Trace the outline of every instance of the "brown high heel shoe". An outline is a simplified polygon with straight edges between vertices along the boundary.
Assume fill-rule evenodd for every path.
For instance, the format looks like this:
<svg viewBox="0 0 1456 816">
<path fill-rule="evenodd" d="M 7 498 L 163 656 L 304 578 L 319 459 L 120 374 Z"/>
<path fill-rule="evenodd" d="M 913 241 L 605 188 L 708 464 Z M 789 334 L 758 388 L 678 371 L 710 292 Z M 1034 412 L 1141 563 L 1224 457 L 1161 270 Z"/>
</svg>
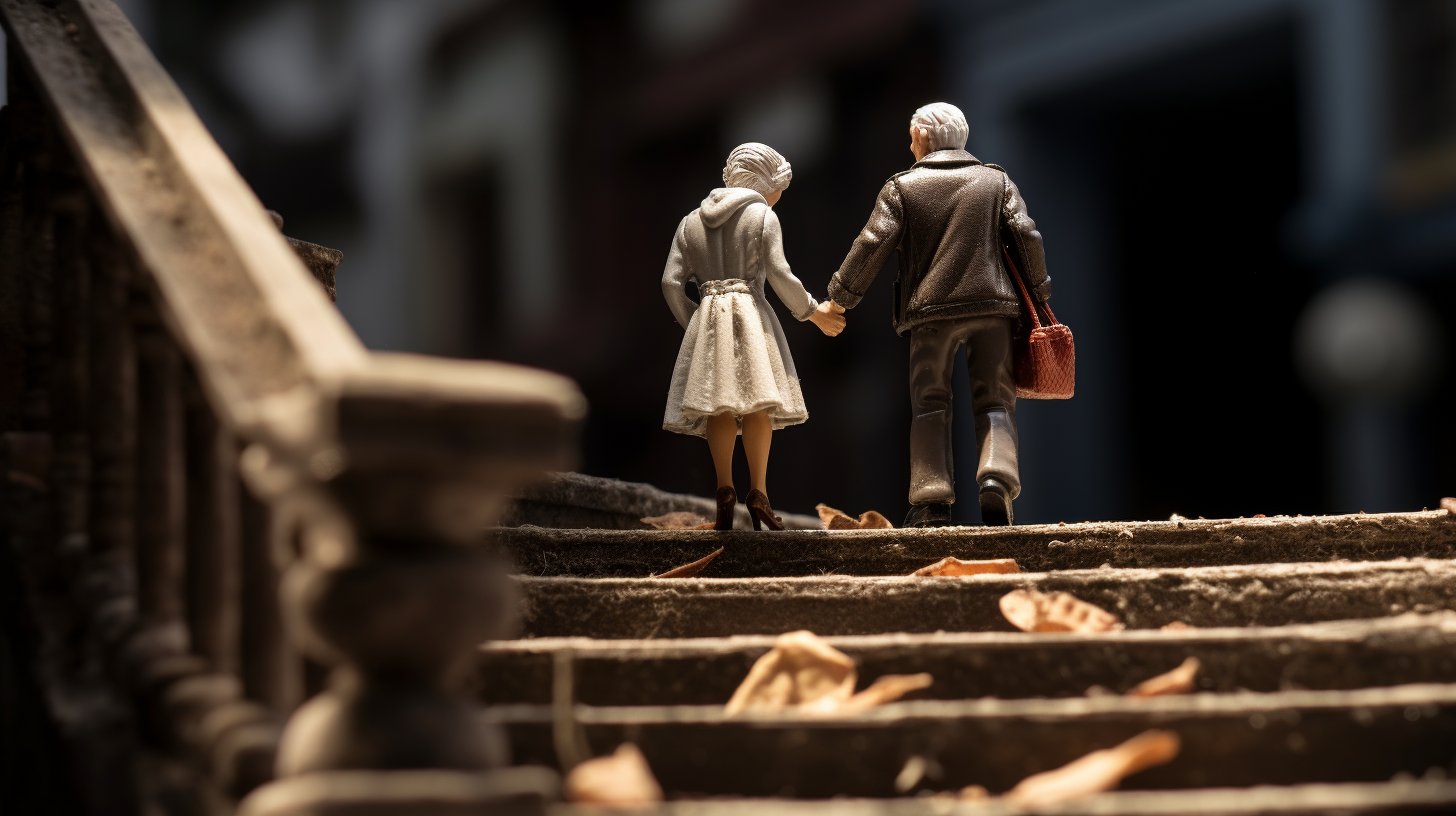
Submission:
<svg viewBox="0 0 1456 816">
<path fill-rule="evenodd" d="M 767 496 L 760 490 L 753 488 L 747 495 L 744 502 L 748 508 L 753 525 L 754 530 L 758 531 L 762 529 L 760 525 L 766 525 L 771 531 L 780 531 L 784 529 L 781 518 L 774 514 Z"/>
<path fill-rule="evenodd" d="M 734 513 L 737 502 L 736 492 L 732 486 L 719 487 L 716 494 L 717 510 L 716 522 L 713 529 L 720 531 L 733 530 Z"/>
</svg>

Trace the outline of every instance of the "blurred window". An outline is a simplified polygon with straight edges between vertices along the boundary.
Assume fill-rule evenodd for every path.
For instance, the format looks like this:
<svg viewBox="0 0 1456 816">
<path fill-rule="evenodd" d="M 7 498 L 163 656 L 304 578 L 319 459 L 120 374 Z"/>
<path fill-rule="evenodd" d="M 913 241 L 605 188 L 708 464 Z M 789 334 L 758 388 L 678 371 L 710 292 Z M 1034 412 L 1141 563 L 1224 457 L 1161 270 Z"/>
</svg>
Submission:
<svg viewBox="0 0 1456 816">
<path fill-rule="evenodd" d="M 1445 197 L 1456 190 L 1456 0 L 1388 0 L 1383 5 L 1386 15 L 1389 94 L 1389 138 L 1393 156 L 1387 184 L 1388 198 L 1397 205 L 1414 206 Z"/>
</svg>

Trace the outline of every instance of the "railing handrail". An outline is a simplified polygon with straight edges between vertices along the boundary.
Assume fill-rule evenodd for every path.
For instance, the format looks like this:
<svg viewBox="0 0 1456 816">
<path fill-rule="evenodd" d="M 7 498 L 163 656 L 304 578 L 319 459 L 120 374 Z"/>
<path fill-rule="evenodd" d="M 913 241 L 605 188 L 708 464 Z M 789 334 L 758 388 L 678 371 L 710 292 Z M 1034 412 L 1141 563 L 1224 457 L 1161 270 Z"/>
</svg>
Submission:
<svg viewBox="0 0 1456 816">
<path fill-rule="evenodd" d="M 219 417 L 241 435 L 266 433 L 268 399 L 296 389 L 313 390 L 366 364 L 367 351 L 313 281 L 263 208 L 122 13 L 108 0 L 47 4 L 26 0 L 0 2 L 12 48 L 27 66 L 111 224 L 155 284 L 162 316 L 193 363 Z M 211 274 L 196 274 L 205 265 Z"/>
<path fill-rule="evenodd" d="M 154 284 L 160 314 L 192 363 L 218 417 L 238 436 L 306 456 L 333 447 L 334 399 L 356 377 L 378 383 L 375 360 L 317 284 L 164 69 L 111 0 L 0 0 L 0 13 L 14 49 L 30 69 L 105 213 Z M 456 362 L 451 368 L 462 399 L 519 401 L 528 392 L 536 404 L 574 422 L 585 408 L 574 383 L 551 374 L 484 362 Z M 517 385 L 493 395 L 492 384 L 507 381 Z M 394 392 L 408 397 L 404 381 Z"/>
<path fill-rule="evenodd" d="M 455 769 L 481 797 L 498 799 L 520 782 L 480 787 L 476 774 L 499 764 L 499 736 L 447 682 L 453 667 L 483 640 L 506 633 L 513 601 L 501 566 L 474 545 L 499 518 L 510 493 L 547 471 L 572 468 L 585 401 L 571 379 L 510 364 L 367 352 L 173 83 L 111 0 L 0 0 L 16 92 L 6 124 L 0 241 L 20 247 L 23 263 L 0 256 L 0 281 L 25 294 L 10 310 L 24 318 L 0 324 L 1 365 L 20 364 L 19 421 L 34 439 L 0 443 L 56 453 L 34 476 L 55 483 L 47 498 L 31 498 L 33 516 L 56 519 L 56 533 L 86 541 L 87 567 L 117 573 L 105 601 L 92 598 L 87 634 L 108 657 L 112 682 L 175 743 L 210 765 L 212 782 L 238 796 L 277 773 L 324 779 L 397 767 Z M 279 736 L 273 716 L 292 712 L 302 694 L 303 664 L 294 648 L 345 671 L 302 706 Z M 388 772 L 370 777 L 390 788 Z M 255 500 L 239 493 L 240 475 Z"/>
</svg>

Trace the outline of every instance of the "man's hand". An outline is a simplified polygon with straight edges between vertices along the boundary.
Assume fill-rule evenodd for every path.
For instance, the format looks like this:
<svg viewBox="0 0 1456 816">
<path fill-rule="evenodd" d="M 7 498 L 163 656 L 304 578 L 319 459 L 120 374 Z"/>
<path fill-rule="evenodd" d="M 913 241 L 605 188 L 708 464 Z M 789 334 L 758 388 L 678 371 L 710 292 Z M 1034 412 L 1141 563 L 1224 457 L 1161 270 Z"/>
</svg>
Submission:
<svg viewBox="0 0 1456 816">
<path fill-rule="evenodd" d="M 846 309 L 832 300 L 826 300 L 821 302 L 809 318 L 825 335 L 832 337 L 838 335 L 845 328 L 847 321 L 843 315 Z"/>
</svg>

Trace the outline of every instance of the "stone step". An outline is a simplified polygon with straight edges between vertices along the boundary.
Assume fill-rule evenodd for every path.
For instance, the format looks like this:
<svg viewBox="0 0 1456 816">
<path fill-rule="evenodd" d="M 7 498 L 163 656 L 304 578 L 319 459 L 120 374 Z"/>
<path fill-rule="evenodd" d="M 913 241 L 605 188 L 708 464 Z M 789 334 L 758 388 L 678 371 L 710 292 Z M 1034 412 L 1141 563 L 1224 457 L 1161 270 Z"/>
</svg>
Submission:
<svg viewBox="0 0 1456 816">
<path fill-rule="evenodd" d="M 735 532 L 513 528 L 497 530 L 495 538 L 509 550 L 522 574 L 535 576 L 646 577 L 698 559 L 722 546 L 725 552 L 714 561 L 704 577 L 773 577 L 836 574 L 876 576 L 905 575 L 949 555 L 965 559 L 1014 558 L 1027 572 L 1113 567 L 1166 568 L 1290 562 L 1375 561 L 1403 558 L 1456 558 L 1456 520 L 1445 510 L 1427 512 L 1337 516 L 1145 522 L 1116 522 L 1023 526 L 1008 528 L 963 527 L 922 530 Z"/>
<path fill-rule="evenodd" d="M 892 634 L 827 638 L 831 645 L 856 659 L 862 687 L 881 675 L 929 672 L 935 684 L 916 696 L 937 699 L 1076 697 L 1095 685 L 1121 693 L 1144 680 L 1173 668 L 1191 655 L 1201 661 L 1197 689 L 1211 692 L 1350 689 L 1417 683 L 1456 683 L 1456 612 L 1412 614 L 1385 619 L 1285 626 L 1169 631 L 1131 631 L 1091 635 L 1007 633 Z M 773 646 L 773 635 L 675 640 L 595 640 L 587 638 L 552 638 L 498 642 L 483 647 L 470 684 L 487 704 L 551 703 L 555 658 L 569 654 L 578 702 L 594 706 L 721 705 L 727 701 L 754 661 Z"/>
<path fill-rule="evenodd" d="M 1101 569 L 960 578 L 906 578 L 842 577 L 727 579 L 597 579 L 516 577 L 521 603 L 523 638 L 582 636 L 607 639 L 725 637 L 737 634 L 778 634 L 805 628 L 820 635 L 863 635 L 897 631 L 906 633 L 1012 631 L 997 603 L 1009 591 L 1020 588 L 1069 592 L 1120 616 L 1129 629 L 1148 629 L 1179 621 L 1199 627 L 1274 626 L 1332 620 L 1385 617 L 1411 611 L 1426 612 L 1456 608 L 1456 561 L 1415 559 L 1366 563 L 1276 564 L 1176 569 Z"/>
<path fill-rule="evenodd" d="M 1060 816 L 1330 816 L 1352 816 L 1446 814 L 1456 811 L 1456 781 L 1414 780 L 1380 783 L 1318 784 L 1262 787 L 1250 789 L 1200 789 L 1181 791 L 1118 791 L 1093 796 L 1035 811 Z M 653 811 L 660 816 L 947 816 L 954 804 L 938 797 L 887 799 L 841 799 L 814 801 L 783 799 L 724 799 L 704 801 L 672 801 L 659 806 Z M 993 800 L 964 811 L 978 816 L 1010 816 L 1027 812 Z M 583 806 L 558 805 L 547 808 L 548 816 L 600 816 L 600 809 Z"/>
<path fill-rule="evenodd" d="M 503 527 L 533 526 L 551 528 L 592 528 L 618 530 L 645 530 L 650 528 L 640 519 L 678 512 L 692 513 L 708 521 L 716 518 L 716 504 L 713 498 L 669 493 L 651 485 L 574 473 L 553 473 L 537 483 L 518 491 L 507 508 L 501 523 Z M 822 529 L 822 522 L 817 516 L 780 512 L 784 526 L 797 529 Z M 735 509 L 735 526 L 740 529 L 752 529 L 746 505 L 740 504 Z"/>
<path fill-rule="evenodd" d="M 1456 686 L 1441 684 L 1341 691 L 1205 694 L 1148 699 L 1113 697 L 1048 700 L 916 701 L 891 704 L 853 718 L 831 720 L 773 716 L 723 718 L 721 706 L 565 709 L 576 721 L 591 754 L 600 756 L 626 740 L 638 744 L 668 796 L 735 796 L 805 798 L 897 796 L 893 781 L 912 757 L 919 756 L 937 772 L 924 786 L 933 790 L 955 790 L 974 783 L 1000 794 L 1029 775 L 1061 766 L 1092 751 L 1109 747 L 1153 727 L 1177 732 L 1183 747 L 1174 762 L 1136 774 L 1124 782 L 1124 789 L 1163 790 L 1345 782 L 1385 782 L 1398 775 L 1439 779 L 1450 773 L 1456 734 Z M 507 728 L 517 763 L 556 765 L 551 706 L 498 706 L 486 715 Z"/>
</svg>

